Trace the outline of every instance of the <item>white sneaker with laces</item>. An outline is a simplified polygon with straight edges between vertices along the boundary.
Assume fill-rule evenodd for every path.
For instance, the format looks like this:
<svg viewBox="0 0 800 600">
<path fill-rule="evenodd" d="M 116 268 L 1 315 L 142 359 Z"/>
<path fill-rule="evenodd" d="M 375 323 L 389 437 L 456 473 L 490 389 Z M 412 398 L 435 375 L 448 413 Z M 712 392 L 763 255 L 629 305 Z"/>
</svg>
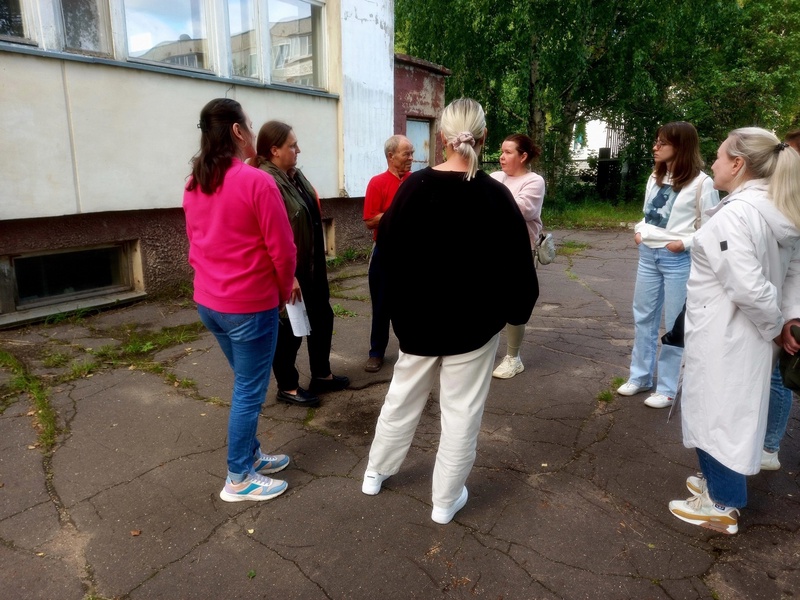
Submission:
<svg viewBox="0 0 800 600">
<path fill-rule="evenodd" d="M 496 378 L 505 379 L 509 379 L 524 371 L 524 366 L 519 357 L 507 355 L 493 372 L 492 376 Z"/>
<path fill-rule="evenodd" d="M 362 492 L 367 495 L 375 495 L 379 493 L 381 489 L 383 481 L 384 481 L 390 476 L 380 474 L 374 471 L 367 470 L 365 473 L 362 485 Z"/>
<path fill-rule="evenodd" d="M 762 449 L 761 466 L 761 470 L 775 471 L 780 469 L 781 465 L 778 458 L 778 452 L 769 452 Z"/>
<path fill-rule="evenodd" d="M 654 408 L 665 408 L 670 407 L 673 403 L 673 398 L 672 398 L 660 393 L 654 393 L 647 398 L 644 402 L 646 406 Z"/>
<path fill-rule="evenodd" d="M 642 392 L 647 391 L 652 388 L 648 387 L 641 387 L 634 383 L 630 382 L 626 382 L 617 389 L 617 394 L 624 396 L 632 396 Z"/>
<path fill-rule="evenodd" d="M 461 494 L 454 504 L 448 508 L 444 508 L 433 506 L 431 518 L 435 522 L 441 524 L 448 524 L 454 518 L 455 514 L 465 506 L 468 498 L 468 492 L 466 487 L 463 487 Z"/>
<path fill-rule="evenodd" d="M 701 494 L 690 498 L 684 501 L 671 501 L 668 508 L 672 514 L 685 522 L 728 534 L 735 534 L 738 530 L 738 518 L 739 512 L 736 508 L 722 506 L 713 502 L 710 498 L 707 491 Z"/>
</svg>

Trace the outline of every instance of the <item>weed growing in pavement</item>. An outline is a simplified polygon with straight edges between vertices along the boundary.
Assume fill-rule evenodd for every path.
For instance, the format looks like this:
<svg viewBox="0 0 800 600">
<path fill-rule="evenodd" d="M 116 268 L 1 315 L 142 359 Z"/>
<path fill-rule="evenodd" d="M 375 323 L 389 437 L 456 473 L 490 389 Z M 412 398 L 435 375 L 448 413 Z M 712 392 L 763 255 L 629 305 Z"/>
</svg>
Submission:
<svg viewBox="0 0 800 600">
<path fill-rule="evenodd" d="M 623 385 L 623 384 L 627 382 L 627 379 L 622 377 L 614 377 L 612 380 L 611 384 L 613 389 L 616 389 Z"/>
<path fill-rule="evenodd" d="M 348 248 L 344 250 L 336 256 L 327 259 L 327 266 L 330 268 L 336 268 L 349 263 L 360 262 L 368 260 L 372 252 L 371 247 L 366 247 L 364 248 Z"/>
<path fill-rule="evenodd" d="M 57 419 L 55 411 L 50 403 L 47 388 L 38 377 L 27 373 L 23 365 L 12 355 L 7 352 L 0 350 L 0 365 L 10 370 L 13 376 L 7 386 L 12 392 L 26 394 L 30 397 L 34 405 L 34 410 L 30 416 L 34 416 L 39 434 L 39 444 L 45 451 L 49 451 L 53 446 L 58 432 Z"/>
<path fill-rule="evenodd" d="M 44 323 L 48 325 L 55 325 L 67 322 L 74 324 L 82 324 L 86 317 L 88 317 L 98 311 L 96 309 L 84 308 L 79 308 L 73 311 L 67 311 L 51 315 L 45 318 Z"/>
<path fill-rule="evenodd" d="M 42 361 L 44 365 L 49 368 L 55 368 L 65 366 L 69 361 L 71 357 L 68 353 L 56 352 L 46 354 Z"/>
<path fill-rule="evenodd" d="M 609 402 L 613 401 L 615 397 L 613 391 L 609 390 L 603 390 L 597 395 L 597 400 L 603 402 Z"/>
<path fill-rule="evenodd" d="M 67 380 L 83 378 L 94 372 L 98 367 L 97 363 L 89 361 L 75 362 L 70 367 L 69 374 L 65 376 L 62 380 L 67 379 Z"/>
<path fill-rule="evenodd" d="M 587 243 L 577 242 L 573 240 L 566 240 L 557 244 L 556 253 L 558 255 L 567 256 L 571 256 L 580 252 L 590 247 Z"/>
<path fill-rule="evenodd" d="M 356 313 L 345 308 L 339 304 L 334 304 L 332 307 L 335 316 L 344 318 L 357 316 Z"/>
</svg>

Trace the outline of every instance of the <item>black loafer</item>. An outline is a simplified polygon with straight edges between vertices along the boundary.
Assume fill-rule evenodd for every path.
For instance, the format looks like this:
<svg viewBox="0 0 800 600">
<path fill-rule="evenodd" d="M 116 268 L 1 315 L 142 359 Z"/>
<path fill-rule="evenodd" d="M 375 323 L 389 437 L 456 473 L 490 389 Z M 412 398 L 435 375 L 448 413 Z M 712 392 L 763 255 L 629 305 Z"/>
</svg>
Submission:
<svg viewBox="0 0 800 600">
<path fill-rule="evenodd" d="M 315 394 L 339 391 L 348 387 L 350 383 L 349 377 L 343 376 L 339 376 L 333 375 L 331 379 L 312 378 L 309 385 L 309 391 Z"/>
<path fill-rule="evenodd" d="M 279 390 L 276 396 L 276 401 L 294 405 L 308 407 L 310 408 L 319 406 L 320 402 L 320 399 L 302 388 L 298 387 L 296 394 L 294 395 L 284 391 Z"/>
</svg>

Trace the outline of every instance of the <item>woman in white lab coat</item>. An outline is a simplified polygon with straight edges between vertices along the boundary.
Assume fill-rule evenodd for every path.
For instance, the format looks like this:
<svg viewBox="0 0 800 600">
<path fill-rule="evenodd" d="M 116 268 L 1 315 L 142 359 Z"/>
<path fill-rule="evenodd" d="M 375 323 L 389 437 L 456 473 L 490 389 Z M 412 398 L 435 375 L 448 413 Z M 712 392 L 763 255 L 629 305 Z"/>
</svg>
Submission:
<svg viewBox="0 0 800 600">
<path fill-rule="evenodd" d="M 702 473 L 686 479 L 693 498 L 669 503 L 672 514 L 685 521 L 731 534 L 738 531 L 738 509 L 746 505 L 746 476 L 759 472 L 767 417 L 770 377 L 780 343 L 797 352 L 797 344 L 789 340 L 787 320 L 800 316 L 800 276 L 789 266 L 800 238 L 800 155 L 765 130 L 753 127 L 734 130 L 720 147 L 713 168 L 715 188 L 731 193 L 712 211 L 712 217 L 694 237 L 691 273 L 688 281 L 682 418 L 684 446 L 696 448 Z"/>
</svg>

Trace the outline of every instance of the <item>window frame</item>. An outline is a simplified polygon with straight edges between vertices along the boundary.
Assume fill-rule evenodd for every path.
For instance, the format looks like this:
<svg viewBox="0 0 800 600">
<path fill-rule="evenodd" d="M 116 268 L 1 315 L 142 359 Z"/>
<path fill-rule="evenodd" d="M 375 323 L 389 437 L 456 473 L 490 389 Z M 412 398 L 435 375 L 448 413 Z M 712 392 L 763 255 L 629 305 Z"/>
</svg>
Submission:
<svg viewBox="0 0 800 600">
<path fill-rule="evenodd" d="M 254 20 L 258 61 L 257 76 L 236 76 L 233 69 L 228 0 L 201 0 L 205 18 L 206 46 L 204 56 L 204 69 L 130 56 L 128 45 L 125 0 L 108 0 L 106 14 L 102 15 L 109 47 L 107 53 L 66 47 L 66 35 L 61 0 L 20 0 L 25 38 L 0 35 L 0 50 L 20 51 L 39 55 L 56 53 L 74 60 L 123 65 L 169 73 L 229 80 L 248 86 L 284 89 L 334 97 L 328 90 L 329 73 L 327 27 L 327 2 L 323 0 L 297 0 L 319 9 L 319 31 L 312 30 L 310 42 L 312 50 L 311 57 L 316 83 L 309 85 L 273 80 L 272 48 L 269 24 L 269 0 L 254 0 Z"/>
</svg>

